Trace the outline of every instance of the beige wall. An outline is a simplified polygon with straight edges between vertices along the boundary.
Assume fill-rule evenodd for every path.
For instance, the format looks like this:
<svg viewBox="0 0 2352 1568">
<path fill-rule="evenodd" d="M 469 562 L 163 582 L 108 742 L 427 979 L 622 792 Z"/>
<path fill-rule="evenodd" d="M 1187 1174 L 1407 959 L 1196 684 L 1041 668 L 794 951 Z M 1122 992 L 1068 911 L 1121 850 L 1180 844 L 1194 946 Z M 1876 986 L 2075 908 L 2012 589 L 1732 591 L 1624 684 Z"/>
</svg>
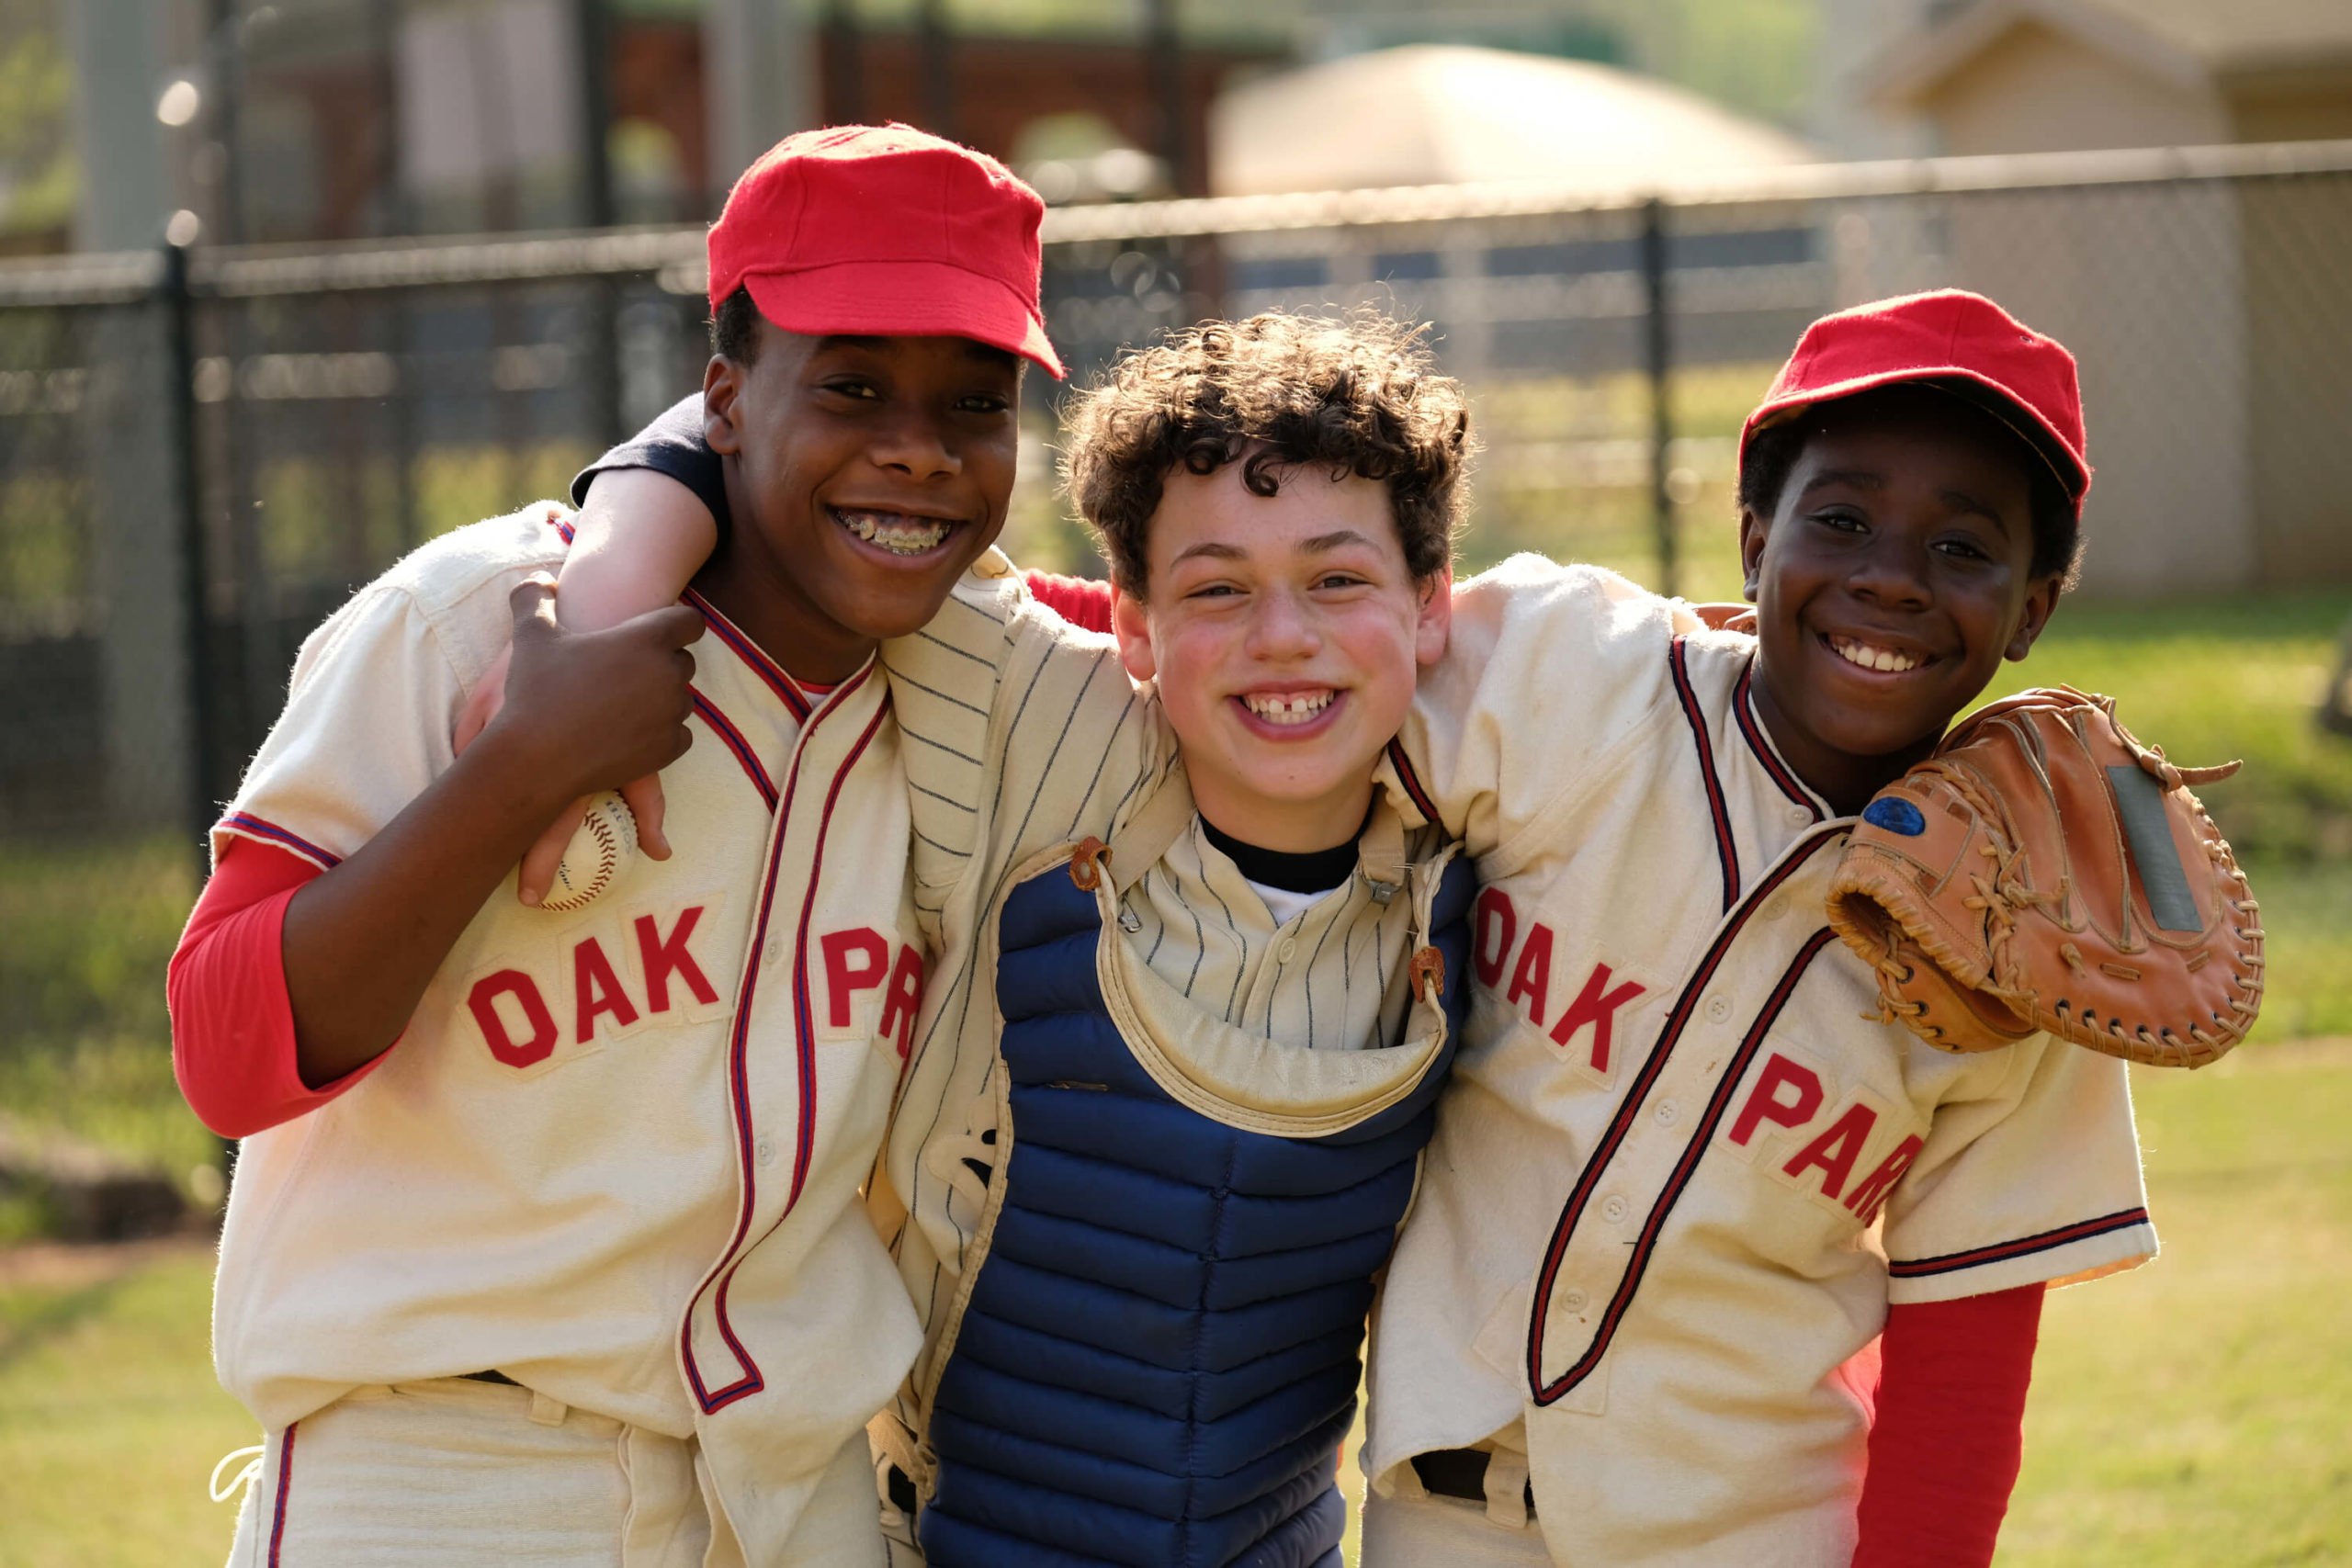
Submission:
<svg viewBox="0 0 2352 1568">
<path fill-rule="evenodd" d="M 2023 22 L 1939 83 L 1920 103 L 1936 122 L 1942 152 L 1958 155 L 2128 147 L 2207 144 L 2232 140 L 2231 121 L 2221 96 L 2208 85 L 2189 86 L 2160 79 L 2037 24 Z"/>
<path fill-rule="evenodd" d="M 2352 239 L 2352 176 L 2330 181 L 2250 185 L 2240 197 L 2245 262 L 2250 384 L 2250 446 L 2261 581 L 2277 587 L 2352 581 L 2352 288 L 2345 286 L 2344 248 Z"/>
<path fill-rule="evenodd" d="M 2332 69 L 2234 76 L 2224 85 L 2235 127 L 2235 140 L 2247 142 L 2352 138 L 2352 64 Z"/>
<path fill-rule="evenodd" d="M 1984 291 L 2070 345 L 2080 357 L 2095 483 L 2086 512 L 2086 588 L 2112 593 L 2188 593 L 2214 587 L 2352 580 L 2352 290 L 2327 284 L 2352 233 L 2352 180 L 2343 187 L 2178 187 L 1973 201 L 1953 208 L 1954 282 Z M 2352 70 L 2279 72 L 2232 81 L 2227 92 L 2183 85 L 2036 25 L 2020 25 L 1941 81 L 1923 101 L 1946 152 L 1967 154 L 2352 136 Z"/>
</svg>

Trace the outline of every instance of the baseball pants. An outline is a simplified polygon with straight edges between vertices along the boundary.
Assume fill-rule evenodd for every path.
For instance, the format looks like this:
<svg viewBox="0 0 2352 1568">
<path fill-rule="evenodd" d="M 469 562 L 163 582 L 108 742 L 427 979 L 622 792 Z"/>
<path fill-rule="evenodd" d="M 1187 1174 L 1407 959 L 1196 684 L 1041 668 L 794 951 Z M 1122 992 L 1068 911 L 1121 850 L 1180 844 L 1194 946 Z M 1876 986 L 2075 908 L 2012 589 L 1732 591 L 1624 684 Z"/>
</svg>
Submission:
<svg viewBox="0 0 2352 1568">
<path fill-rule="evenodd" d="M 1413 1498 L 1388 1498 L 1368 1493 L 1362 1517 L 1361 1568 L 1550 1568 L 1552 1562 L 1541 1530 L 1532 1517 L 1519 1529 L 1491 1521 L 1484 1506 L 1471 1501 L 1432 1495 Z"/>
<path fill-rule="evenodd" d="M 359 1389 L 268 1438 L 240 1513 L 228 1568 L 420 1568 L 466 1562 L 605 1568 L 742 1568 L 744 1557 L 721 1515 L 715 1529 L 710 1483 L 695 1444 L 574 1409 L 516 1386 L 452 1379 Z M 826 1470 L 779 1562 L 796 1568 L 880 1568 L 886 1560 L 866 1437 L 859 1431 Z"/>
</svg>

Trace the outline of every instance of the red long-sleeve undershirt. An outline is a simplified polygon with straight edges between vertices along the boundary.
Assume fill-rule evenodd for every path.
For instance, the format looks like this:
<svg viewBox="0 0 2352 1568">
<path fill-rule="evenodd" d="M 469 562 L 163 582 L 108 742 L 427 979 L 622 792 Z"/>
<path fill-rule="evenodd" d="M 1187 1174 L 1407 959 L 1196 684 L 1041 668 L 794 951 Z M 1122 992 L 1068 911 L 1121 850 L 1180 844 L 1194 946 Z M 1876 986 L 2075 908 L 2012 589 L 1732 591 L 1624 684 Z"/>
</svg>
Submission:
<svg viewBox="0 0 2352 1568">
<path fill-rule="evenodd" d="M 167 970 L 167 999 L 172 1023 L 174 1066 L 182 1093 L 201 1121 L 224 1137 L 242 1137 L 294 1118 L 336 1097 L 372 1072 L 374 1061 L 319 1089 L 303 1084 L 297 1066 L 296 1035 L 282 960 L 282 932 L 287 908 L 300 886 L 322 873 L 319 865 L 275 844 L 236 838 L 229 842 L 187 924 Z"/>
<path fill-rule="evenodd" d="M 1952 1301 L 1893 1306 L 1879 1348 L 1881 1361 L 1853 1568 L 1981 1568 L 1989 1562 L 2022 1456 L 2021 1427 L 2044 1292 L 2039 1283 Z M 287 905 L 319 867 L 273 844 L 239 839 L 229 845 L 190 919 L 168 971 L 175 1066 L 183 1092 L 202 1121 L 225 1136 L 243 1136 L 300 1115 L 340 1095 L 373 1070 L 374 1062 L 321 1089 L 301 1083 L 279 944 Z M 1029 572 L 1032 595 L 1078 626 L 1109 630 L 1108 584 Z"/>
</svg>

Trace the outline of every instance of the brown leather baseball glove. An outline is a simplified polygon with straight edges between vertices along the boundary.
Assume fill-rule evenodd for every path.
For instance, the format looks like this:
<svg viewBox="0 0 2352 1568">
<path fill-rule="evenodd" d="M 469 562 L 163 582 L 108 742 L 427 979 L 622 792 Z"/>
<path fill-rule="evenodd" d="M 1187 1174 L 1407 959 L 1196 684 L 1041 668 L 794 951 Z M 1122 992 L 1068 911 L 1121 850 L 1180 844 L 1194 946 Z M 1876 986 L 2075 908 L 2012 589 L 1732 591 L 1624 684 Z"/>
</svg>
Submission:
<svg viewBox="0 0 2352 1568">
<path fill-rule="evenodd" d="M 2263 930 L 2245 877 L 2188 785 L 2228 776 L 2239 766 L 2179 769 L 2116 722 L 2113 699 L 2063 687 L 2025 692 L 1981 709 L 1955 728 L 1932 756 L 1871 799 L 1845 850 L 1829 894 L 1828 918 L 1848 944 L 1878 970 L 1882 1020 L 1901 1021 L 1931 1045 L 1956 1053 L 1996 1049 L 2041 1029 L 2109 1054 L 2153 1065 L 2199 1066 L 2227 1053 L 2254 1024 L 2264 987 Z"/>
</svg>

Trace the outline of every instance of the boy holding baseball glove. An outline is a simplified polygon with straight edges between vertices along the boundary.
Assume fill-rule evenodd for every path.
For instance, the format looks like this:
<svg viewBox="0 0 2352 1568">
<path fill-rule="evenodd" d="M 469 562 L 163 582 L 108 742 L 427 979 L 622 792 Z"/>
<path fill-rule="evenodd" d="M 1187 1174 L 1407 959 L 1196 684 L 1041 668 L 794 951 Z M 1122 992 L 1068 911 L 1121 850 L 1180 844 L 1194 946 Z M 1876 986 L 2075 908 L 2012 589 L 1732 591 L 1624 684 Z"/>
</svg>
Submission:
<svg viewBox="0 0 2352 1568">
<path fill-rule="evenodd" d="M 675 604 L 594 633 L 559 627 L 546 575 L 565 561 L 573 520 L 550 504 L 464 529 L 424 547 L 359 593 L 305 643 L 283 714 L 213 836 L 218 867 L 172 964 L 175 1060 L 191 1103 L 243 1146 L 222 1239 L 214 1334 L 220 1377 L 269 1433 L 237 1528 L 236 1562 L 862 1563 L 884 1558 L 865 1425 L 906 1374 L 921 1329 L 862 1203 L 922 992 L 921 921 L 909 893 L 906 749 L 874 650 L 927 623 L 1002 525 L 1012 479 L 1021 359 L 1059 373 L 1037 313 L 1039 198 L 990 160 L 906 129 L 849 128 L 789 137 L 742 176 L 709 241 L 718 340 L 704 396 L 738 530 Z M 671 801 L 697 829 L 674 855 L 657 839 L 597 888 L 530 908 L 499 889 L 563 802 L 665 766 Z M 510 708 L 454 756 L 452 724 L 511 638 Z M 607 808 L 594 825 L 626 836 L 628 814 Z"/>
<path fill-rule="evenodd" d="M 1979 297 L 1951 291 L 1868 305 L 1814 323 L 1745 430 L 1739 483 L 1750 630 L 1679 629 L 1601 572 L 1514 561 L 1461 588 L 1450 659 L 1429 673 L 1405 735 L 1440 810 L 1479 856 L 1476 1007 L 1414 1213 L 1385 1282 L 1372 1355 L 1365 1568 L 1454 1563 L 1902 1565 L 1986 1563 L 2019 1460 L 2019 1426 L 2044 1289 L 2133 1267 L 2154 1255 L 2121 1056 L 2196 1066 L 2240 1039 L 2259 1004 L 2261 932 L 2245 884 L 2176 768 L 2121 731 L 2106 703 L 2062 691 L 1996 705 L 1947 734 L 1948 726 L 2045 627 L 2073 567 L 2087 466 L 2072 357 Z"/>
<path fill-rule="evenodd" d="M 1426 675 L 1394 768 L 1420 812 L 1459 829 L 1481 857 L 1469 1054 L 1390 1279 L 1375 1338 L 1367 1563 L 1985 1562 L 2011 1481 L 2041 1289 L 2134 1264 L 2153 1253 L 2120 1067 L 2038 1030 L 2158 1060 L 2204 1061 L 2240 1037 L 2259 998 L 2259 930 L 2244 885 L 2171 766 L 2129 739 L 2097 704 L 2063 695 L 1997 713 L 1944 740 L 1947 724 L 2044 626 L 2073 562 L 2086 467 L 2071 359 L 1984 300 L 1954 293 L 1892 302 L 1817 322 L 1753 422 L 1743 452 L 1743 541 L 1760 632 L 1714 631 L 1608 574 L 1521 559 L 1462 587 L 1453 651 Z M 2117 847 L 2059 871 L 2066 828 Z M 2147 1002 L 2151 973 L 2175 984 L 2173 1006 Z M 1835 890 L 1841 946 L 1816 916 Z M 2014 780 L 2064 778 L 2039 799 Z M 2012 781 L 2005 807 L 1983 779 Z"/>
</svg>

